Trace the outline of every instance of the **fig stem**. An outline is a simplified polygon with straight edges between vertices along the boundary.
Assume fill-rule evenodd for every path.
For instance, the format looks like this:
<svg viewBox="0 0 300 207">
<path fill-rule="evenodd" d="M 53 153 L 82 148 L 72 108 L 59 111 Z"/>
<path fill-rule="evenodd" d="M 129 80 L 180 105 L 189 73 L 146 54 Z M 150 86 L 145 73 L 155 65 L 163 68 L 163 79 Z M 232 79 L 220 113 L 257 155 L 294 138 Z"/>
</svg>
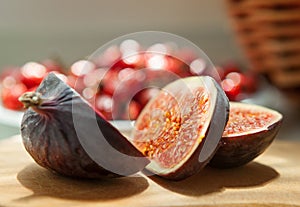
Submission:
<svg viewBox="0 0 300 207">
<path fill-rule="evenodd" d="M 18 100 L 23 103 L 24 107 L 24 108 L 28 109 L 27 108 L 41 105 L 42 103 L 42 101 L 41 94 L 37 92 L 28 92 L 24 93 L 24 94 L 20 96 Z"/>
</svg>

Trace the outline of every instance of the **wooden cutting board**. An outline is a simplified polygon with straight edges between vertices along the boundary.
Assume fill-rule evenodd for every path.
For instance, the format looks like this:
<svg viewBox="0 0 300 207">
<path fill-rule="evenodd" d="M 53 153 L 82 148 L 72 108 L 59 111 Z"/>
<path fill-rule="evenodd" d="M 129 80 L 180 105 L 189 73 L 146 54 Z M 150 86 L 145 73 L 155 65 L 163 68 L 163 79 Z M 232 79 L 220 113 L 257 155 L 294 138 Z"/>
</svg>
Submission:
<svg viewBox="0 0 300 207">
<path fill-rule="evenodd" d="M 38 166 L 24 150 L 20 136 L 11 138 L 0 141 L 0 207 L 16 206 L 45 207 L 61 206 L 65 207 L 88 206 L 94 207 L 101 206 L 175 206 L 179 207 L 186 206 L 202 206 L 245 207 L 270 206 L 274 207 L 285 206 L 300 206 L 300 164 L 299 160 L 300 142 L 293 142 L 275 141 L 267 151 L 253 162 L 241 168 L 225 170 L 218 170 L 207 167 L 198 174 L 186 180 L 178 182 L 167 181 L 156 177 L 150 179 L 142 175 L 105 181 L 77 180 L 64 177 L 54 174 Z"/>
</svg>

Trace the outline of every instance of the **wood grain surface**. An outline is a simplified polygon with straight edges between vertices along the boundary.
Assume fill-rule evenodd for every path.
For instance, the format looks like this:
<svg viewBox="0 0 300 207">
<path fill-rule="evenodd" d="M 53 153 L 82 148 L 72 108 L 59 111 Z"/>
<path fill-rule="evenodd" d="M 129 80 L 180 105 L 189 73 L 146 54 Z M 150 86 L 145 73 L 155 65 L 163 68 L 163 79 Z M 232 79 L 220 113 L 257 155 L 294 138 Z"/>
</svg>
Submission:
<svg viewBox="0 0 300 207">
<path fill-rule="evenodd" d="M 207 167 L 198 174 L 184 181 L 174 182 L 155 177 L 148 178 L 141 174 L 135 176 L 108 180 L 79 180 L 67 178 L 53 173 L 38 166 L 31 158 L 24 149 L 20 137 L 18 136 L 0 141 L 0 207 L 10 207 L 27 206 L 34 207 L 61 206 L 65 207 L 88 206 L 94 207 L 101 206 L 174 206 L 180 207 L 187 206 L 191 207 L 198 206 L 207 207 L 211 206 L 232 207 L 281 207 L 300 206 L 300 142 L 291 142 L 275 141 L 268 150 L 254 161 L 245 166 L 236 169 L 220 170 Z"/>
</svg>

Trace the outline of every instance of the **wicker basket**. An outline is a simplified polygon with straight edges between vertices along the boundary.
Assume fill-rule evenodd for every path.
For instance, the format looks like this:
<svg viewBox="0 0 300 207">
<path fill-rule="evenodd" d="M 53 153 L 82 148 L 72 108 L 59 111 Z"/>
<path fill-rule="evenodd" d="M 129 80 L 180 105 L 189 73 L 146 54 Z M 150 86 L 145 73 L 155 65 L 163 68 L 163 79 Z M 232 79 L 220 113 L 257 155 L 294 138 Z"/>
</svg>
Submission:
<svg viewBox="0 0 300 207">
<path fill-rule="evenodd" d="M 229 14 L 233 21 L 233 25 L 239 42 L 244 50 L 247 57 L 252 67 L 255 71 L 268 77 L 274 85 L 290 94 L 295 100 L 300 102 L 300 0 L 227 0 Z"/>
</svg>

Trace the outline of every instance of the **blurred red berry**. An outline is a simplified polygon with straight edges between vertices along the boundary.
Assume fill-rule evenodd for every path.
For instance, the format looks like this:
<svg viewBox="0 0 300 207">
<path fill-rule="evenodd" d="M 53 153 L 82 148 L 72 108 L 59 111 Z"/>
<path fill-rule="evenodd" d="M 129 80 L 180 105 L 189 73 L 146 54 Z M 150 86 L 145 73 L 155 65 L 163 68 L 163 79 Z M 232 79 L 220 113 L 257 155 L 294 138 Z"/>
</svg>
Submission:
<svg viewBox="0 0 300 207">
<path fill-rule="evenodd" d="M 109 93 L 107 94 L 113 95 L 115 91 L 115 90 L 120 82 L 119 78 L 119 74 L 118 71 L 114 70 L 108 70 L 106 74 L 105 72 L 104 78 L 103 78 L 100 83 L 102 88 L 101 89 L 100 93 L 104 92 L 105 93 Z"/>
<path fill-rule="evenodd" d="M 23 83 L 29 88 L 39 85 L 47 73 L 47 70 L 45 66 L 36 62 L 29 62 L 22 66 L 21 71 L 22 79 L 21 77 L 21 82 Z"/>
<path fill-rule="evenodd" d="M 85 60 L 80 60 L 76 62 L 72 64 L 72 65 L 70 69 L 71 74 L 76 77 L 82 77 L 92 71 L 96 69 L 96 68 L 95 64 L 89 61 Z"/>
<path fill-rule="evenodd" d="M 67 76 L 67 84 L 71 87 L 75 89 L 78 93 L 82 94 L 82 92 L 86 87 L 84 83 L 84 76 L 78 77 L 74 75 L 73 76 L 72 74 Z"/>
<path fill-rule="evenodd" d="M 167 64 L 165 69 L 183 78 L 186 77 L 194 75 L 191 73 L 189 65 L 188 65 L 182 61 L 177 58 L 170 56 L 166 56 Z"/>
<path fill-rule="evenodd" d="M 222 65 L 221 67 L 222 67 L 224 72 L 224 76 L 225 76 L 230 73 L 232 72 L 236 72 L 241 73 L 241 67 L 236 63 L 232 62 L 228 62 L 228 63 Z"/>
<path fill-rule="evenodd" d="M 129 117 L 124 117 L 125 119 L 136 120 L 141 111 L 142 108 L 140 104 L 137 102 L 133 100 L 132 100 L 129 105 L 128 114 Z"/>
<path fill-rule="evenodd" d="M 235 84 L 233 80 L 231 79 L 224 79 L 223 81 L 222 79 L 221 85 L 227 96 L 230 101 L 236 101 L 238 96 L 240 92 L 240 86 Z"/>
<path fill-rule="evenodd" d="M 111 96 L 106 94 L 101 94 L 103 95 L 98 95 L 95 100 L 95 108 L 108 120 L 112 120 L 113 104 L 113 100 Z"/>
<path fill-rule="evenodd" d="M 14 110 L 21 110 L 23 107 L 23 105 L 18 99 L 23 93 L 27 91 L 27 87 L 23 84 L 22 83 L 18 83 L 8 87 L 10 88 L 3 87 L 1 93 L 2 102 L 3 106 L 9 109 Z"/>
</svg>

